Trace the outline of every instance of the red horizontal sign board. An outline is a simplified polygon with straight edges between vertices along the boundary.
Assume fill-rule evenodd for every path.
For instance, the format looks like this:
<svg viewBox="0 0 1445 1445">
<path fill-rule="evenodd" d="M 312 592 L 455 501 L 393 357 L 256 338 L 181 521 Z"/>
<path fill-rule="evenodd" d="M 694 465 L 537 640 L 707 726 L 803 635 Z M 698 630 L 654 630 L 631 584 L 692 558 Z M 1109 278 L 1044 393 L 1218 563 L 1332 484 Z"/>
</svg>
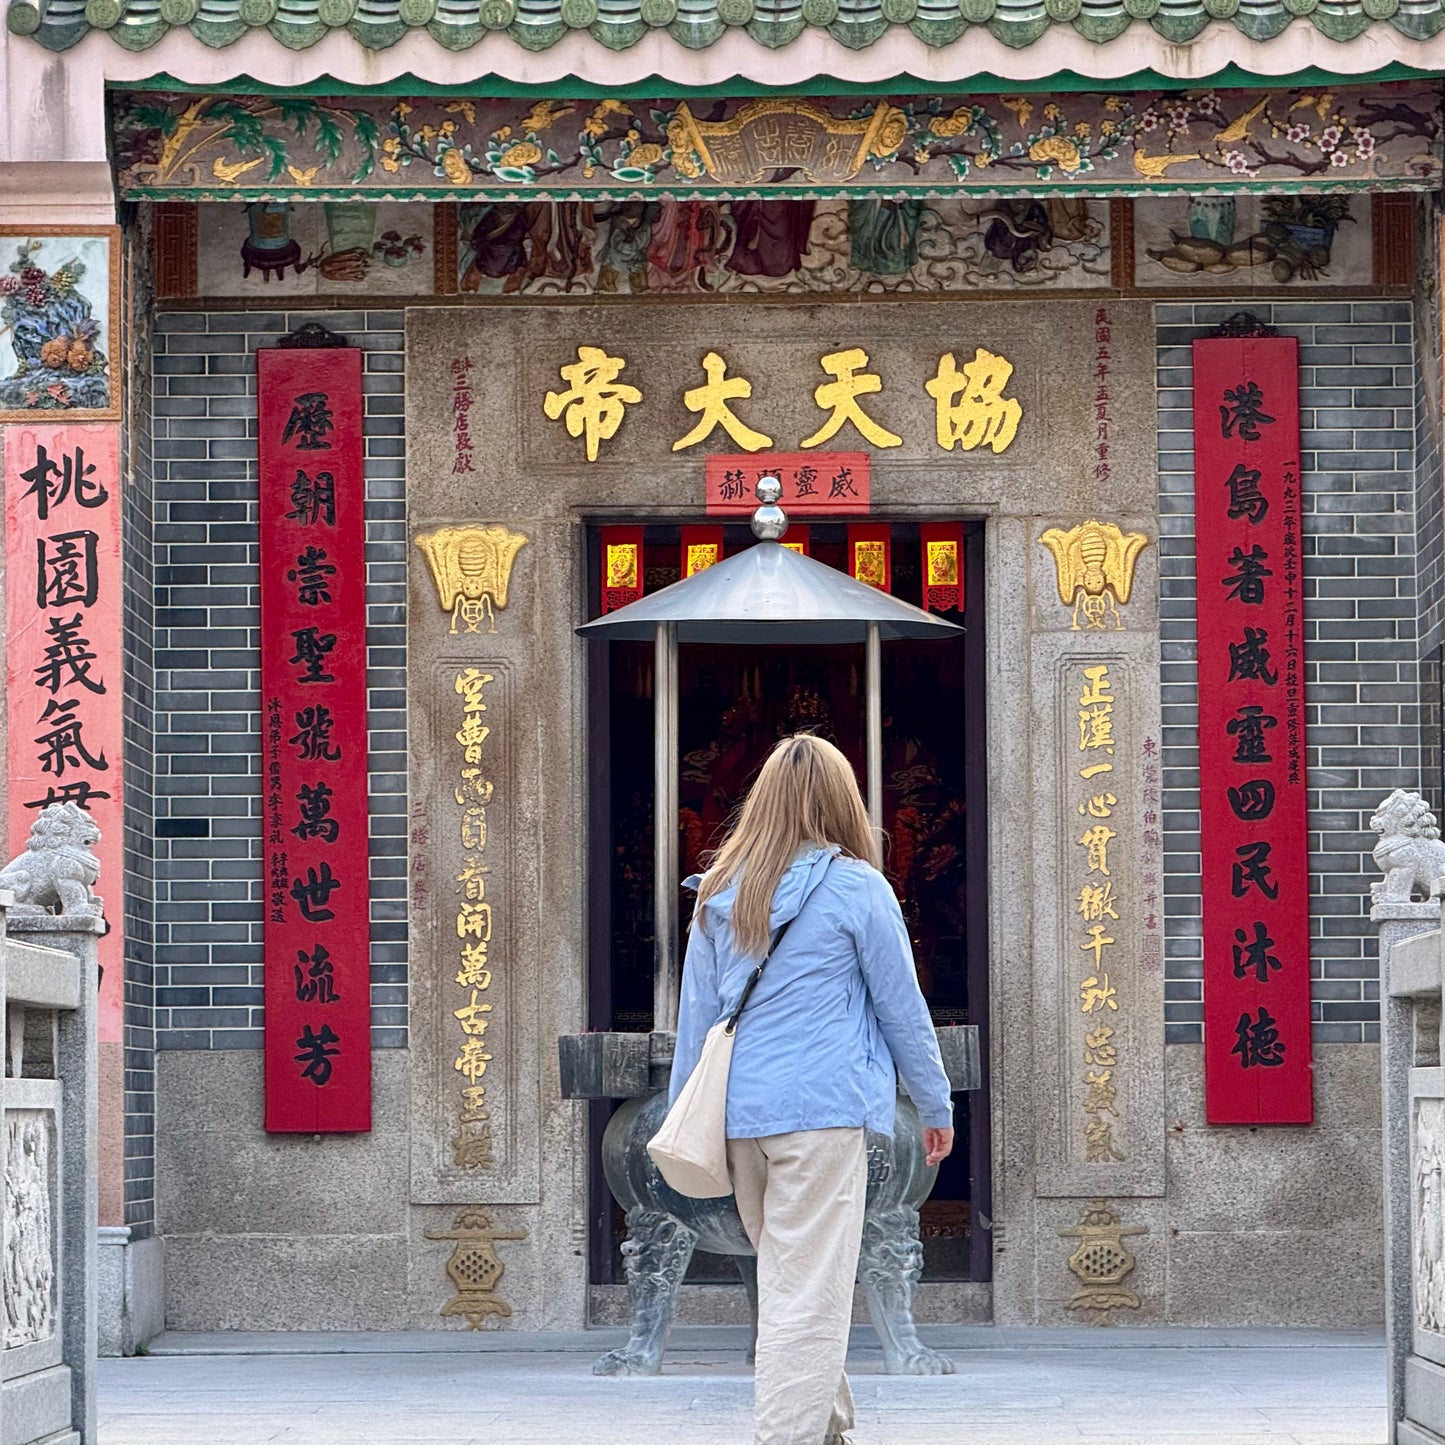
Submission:
<svg viewBox="0 0 1445 1445">
<path fill-rule="evenodd" d="M 1304 687 L 1298 348 L 1294 337 L 1207 338 L 1194 343 L 1195 520 L 1198 599 L 1198 676 L 1206 1111 L 1210 1124 L 1308 1124 L 1312 1118 L 1311 980 Z"/>
<path fill-rule="evenodd" d="M 713 454 L 706 457 L 706 512 L 713 516 L 749 516 L 757 507 L 756 483 L 764 476 L 775 476 L 783 487 L 779 504 L 790 514 L 829 516 L 867 515 L 870 509 L 870 477 L 868 453 L 825 452 Z"/>
</svg>

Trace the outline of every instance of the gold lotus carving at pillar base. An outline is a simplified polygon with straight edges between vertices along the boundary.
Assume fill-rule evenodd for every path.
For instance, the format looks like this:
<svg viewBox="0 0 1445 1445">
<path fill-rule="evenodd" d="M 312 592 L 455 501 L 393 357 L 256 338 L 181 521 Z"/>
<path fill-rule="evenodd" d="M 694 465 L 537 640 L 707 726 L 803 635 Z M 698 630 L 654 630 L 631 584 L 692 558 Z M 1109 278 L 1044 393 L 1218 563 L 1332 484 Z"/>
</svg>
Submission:
<svg viewBox="0 0 1445 1445">
<path fill-rule="evenodd" d="M 415 542 L 427 559 L 442 609 L 451 614 L 450 634 L 480 632 L 484 619 L 489 633 L 496 634 L 495 610 L 506 608 L 512 567 L 517 553 L 529 539 L 500 525 L 483 526 L 444 527 L 415 537 Z"/>
<path fill-rule="evenodd" d="M 444 1318 L 460 1315 L 466 1318 L 471 1329 L 478 1331 L 489 1318 L 511 1318 L 511 1306 L 495 1294 L 506 1267 L 495 1250 L 495 1241 L 521 1241 L 527 1238 L 525 1230 L 500 1230 L 493 1225 L 490 1216 L 482 1209 L 473 1207 L 463 1211 L 455 1220 L 450 1230 L 423 1232 L 428 1241 L 454 1241 L 455 1248 L 445 1268 L 457 1290 L 457 1296 L 442 1306 L 439 1314 Z"/>
<path fill-rule="evenodd" d="M 1103 1200 L 1094 1200 L 1082 1213 L 1078 1225 L 1058 1230 L 1059 1237 L 1078 1240 L 1066 1263 L 1084 1287 L 1067 1301 L 1067 1308 L 1087 1314 L 1094 1323 L 1105 1323 L 1111 1311 L 1121 1308 L 1139 1309 L 1141 1298 L 1122 1283 L 1135 1267 L 1135 1257 L 1123 1243 L 1124 1237 L 1148 1234 L 1147 1226 L 1125 1226 L 1115 1211 Z"/>
<path fill-rule="evenodd" d="M 1040 544 L 1051 552 L 1056 566 L 1058 595 L 1065 606 L 1073 609 L 1072 630 L 1122 630 L 1125 625 L 1117 609 L 1129 602 L 1137 557 L 1149 540 L 1144 533 L 1125 533 L 1116 525 L 1091 519 L 1067 531 L 1051 527 L 1039 537 Z"/>
</svg>

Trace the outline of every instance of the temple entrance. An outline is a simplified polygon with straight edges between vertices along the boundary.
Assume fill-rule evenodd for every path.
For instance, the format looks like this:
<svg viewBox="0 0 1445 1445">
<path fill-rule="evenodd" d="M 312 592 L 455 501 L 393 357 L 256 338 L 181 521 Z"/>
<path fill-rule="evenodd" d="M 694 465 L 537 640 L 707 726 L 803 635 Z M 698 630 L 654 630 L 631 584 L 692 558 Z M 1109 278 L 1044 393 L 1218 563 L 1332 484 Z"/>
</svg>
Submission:
<svg viewBox="0 0 1445 1445">
<path fill-rule="evenodd" d="M 896 641 L 883 650 L 885 870 L 899 897 L 912 939 L 923 989 L 936 1024 L 977 1024 L 984 1053 L 985 1088 L 955 1097 L 958 1142 L 921 1214 L 926 1281 L 989 1279 L 989 1160 L 987 1066 L 987 955 L 982 524 L 965 523 L 965 606 L 966 642 Z M 683 645 L 680 650 L 679 877 L 699 870 L 772 744 L 786 733 L 812 729 L 836 743 L 864 775 L 863 648 L 842 646 Z M 614 642 L 593 648 L 590 691 L 591 767 L 590 1027 L 645 1033 L 653 1022 L 653 647 L 648 643 Z M 593 1104 L 593 1280 L 604 1284 L 622 1279 L 618 1250 L 626 1226 L 603 1181 L 597 1150 L 612 1105 Z M 675 526 L 649 526 L 642 532 L 645 591 L 653 593 L 681 577 L 681 530 Z M 891 525 L 892 595 L 922 605 L 919 526 L 901 521 Z M 815 522 L 809 529 L 809 553 L 828 565 L 845 568 L 846 526 Z M 731 1260 L 698 1253 L 689 1280 L 736 1280 Z M 588 539 L 590 614 L 599 612 L 601 534 L 594 529 Z M 724 529 L 725 556 L 754 542 L 744 523 Z M 680 922 L 685 934 L 693 895 L 684 891 Z"/>
</svg>

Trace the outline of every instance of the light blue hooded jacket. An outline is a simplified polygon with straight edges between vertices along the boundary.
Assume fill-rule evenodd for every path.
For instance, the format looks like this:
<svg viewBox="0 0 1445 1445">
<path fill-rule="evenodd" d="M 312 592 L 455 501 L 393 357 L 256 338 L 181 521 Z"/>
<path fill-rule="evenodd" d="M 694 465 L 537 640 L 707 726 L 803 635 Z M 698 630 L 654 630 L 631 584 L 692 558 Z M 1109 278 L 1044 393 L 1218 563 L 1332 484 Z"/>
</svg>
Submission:
<svg viewBox="0 0 1445 1445">
<path fill-rule="evenodd" d="M 812 845 L 800 852 L 780 881 L 773 900 L 771 929 L 797 918 L 768 964 L 737 1026 L 728 1087 L 727 1135 L 736 1139 L 806 1130 L 861 1126 L 889 1136 L 893 1132 L 897 1087 L 895 1066 L 926 1127 L 949 1127 L 953 1123 L 950 1091 L 927 1006 L 918 984 L 911 948 L 899 905 L 885 877 L 865 862 L 836 855 L 837 850 Z M 742 954 L 733 943 L 730 920 L 737 893 L 731 886 L 711 898 L 693 923 L 686 954 L 670 1098 L 675 1099 L 696 1065 L 709 1028 L 731 1015 L 758 960 Z"/>
</svg>

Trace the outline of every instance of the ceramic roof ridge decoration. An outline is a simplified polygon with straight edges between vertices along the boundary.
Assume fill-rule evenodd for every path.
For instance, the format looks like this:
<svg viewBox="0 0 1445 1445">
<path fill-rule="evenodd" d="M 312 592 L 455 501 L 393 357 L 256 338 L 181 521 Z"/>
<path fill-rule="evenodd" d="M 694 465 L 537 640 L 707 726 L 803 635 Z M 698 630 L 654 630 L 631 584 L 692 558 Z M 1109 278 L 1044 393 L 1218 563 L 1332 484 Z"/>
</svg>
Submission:
<svg viewBox="0 0 1445 1445">
<path fill-rule="evenodd" d="M 7 0 L 7 28 L 58 52 L 74 45 L 92 30 L 103 30 L 128 50 L 147 50 L 173 29 L 186 29 L 207 47 L 227 47 L 253 31 L 266 30 L 283 46 L 303 50 L 333 31 L 344 30 L 368 50 L 387 50 L 412 31 L 424 30 L 440 47 L 463 51 L 493 32 L 504 31 L 527 51 L 547 50 L 572 32 L 585 30 L 607 50 L 626 51 L 654 31 L 664 31 L 686 49 L 705 50 L 730 30 L 742 30 L 762 47 L 781 49 L 810 29 L 824 30 L 847 49 L 864 49 L 889 32 L 905 28 L 929 47 L 946 46 L 972 31 L 985 28 L 1010 48 L 1026 47 L 1064 26 L 1093 44 L 1111 41 L 1133 26 L 1148 26 L 1172 46 L 1192 42 L 1213 21 L 1227 21 L 1251 41 L 1271 40 L 1301 17 L 1330 40 L 1344 42 L 1386 25 L 1409 40 L 1429 40 L 1445 26 L 1445 0 L 707 0 Z"/>
<path fill-rule="evenodd" d="M 620 100 L 250 96 L 113 92 L 114 151 L 120 194 L 136 199 L 232 200 L 418 198 L 514 204 L 534 200 L 725 197 L 804 199 L 840 194 L 894 204 L 909 196 L 1092 194 L 1124 195 L 1434 189 L 1441 180 L 1442 99 L 1438 83 L 1413 81 L 1370 87 L 1270 87 L 1254 90 L 984 96 L 941 93 L 863 97 L 671 98 Z"/>
</svg>

